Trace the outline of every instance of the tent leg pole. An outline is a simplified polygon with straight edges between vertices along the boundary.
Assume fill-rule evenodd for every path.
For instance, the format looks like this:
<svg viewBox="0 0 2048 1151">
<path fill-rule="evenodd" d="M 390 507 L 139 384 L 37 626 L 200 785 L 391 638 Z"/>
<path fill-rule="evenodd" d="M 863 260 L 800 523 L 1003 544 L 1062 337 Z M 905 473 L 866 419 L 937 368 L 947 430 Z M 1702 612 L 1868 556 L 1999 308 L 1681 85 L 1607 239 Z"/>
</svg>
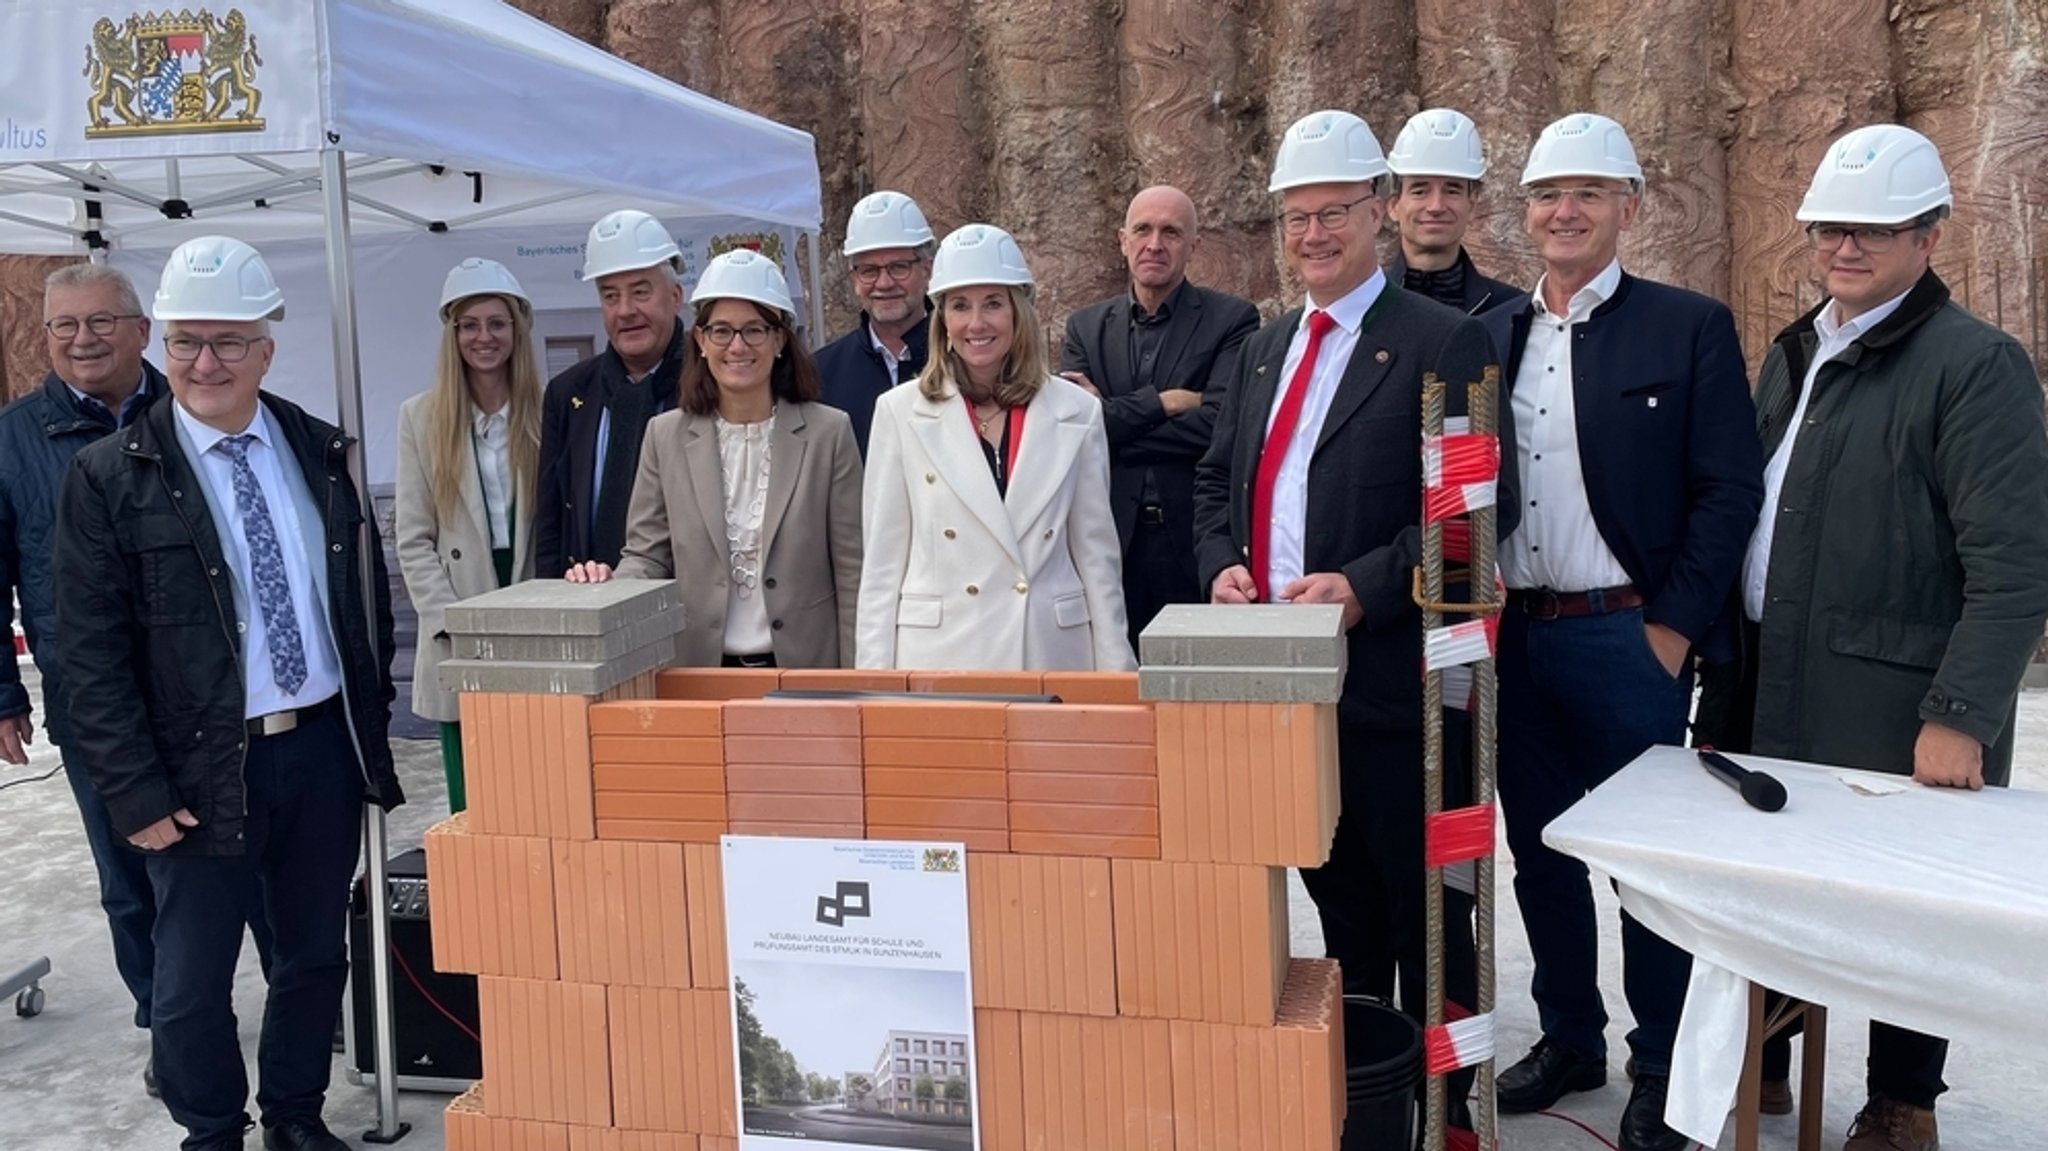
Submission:
<svg viewBox="0 0 2048 1151">
<path fill-rule="evenodd" d="M 810 335 L 809 345 L 812 352 L 821 347 L 826 339 L 822 281 L 821 249 L 818 232 L 808 232 L 803 237 L 809 253 L 809 273 L 810 295 L 809 307 Z"/>
<path fill-rule="evenodd" d="M 375 558 L 370 549 L 375 509 L 367 481 L 363 404 L 353 292 L 345 156 L 338 148 L 320 152 L 322 200 L 332 322 L 337 413 L 342 431 L 355 442 L 349 459 L 362 507 L 364 525 L 358 540 L 359 582 L 365 593 L 366 628 L 373 641 L 377 633 L 374 603 Z M 372 981 L 372 1025 L 378 1113 L 377 1127 L 362 1136 L 367 1144 L 388 1144 L 404 1137 L 411 1127 L 398 1119 L 388 889 L 388 849 L 385 810 L 373 801 L 365 805 L 365 833 Z"/>
</svg>

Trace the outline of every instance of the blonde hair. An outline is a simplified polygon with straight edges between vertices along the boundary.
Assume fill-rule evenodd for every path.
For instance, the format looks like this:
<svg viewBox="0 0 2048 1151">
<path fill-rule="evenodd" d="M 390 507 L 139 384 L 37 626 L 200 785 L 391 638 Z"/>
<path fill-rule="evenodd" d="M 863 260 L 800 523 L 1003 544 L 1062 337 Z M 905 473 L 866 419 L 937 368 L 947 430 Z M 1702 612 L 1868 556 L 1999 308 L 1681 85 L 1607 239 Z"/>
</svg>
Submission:
<svg viewBox="0 0 2048 1151">
<path fill-rule="evenodd" d="M 1003 407 L 1025 406 L 1042 386 L 1049 372 L 1046 339 L 1029 289 L 1015 285 L 1004 285 L 1013 310 L 1014 338 L 1004 360 L 1002 374 L 991 399 Z M 917 382 L 922 395 L 936 402 L 957 391 L 965 395 L 966 369 L 952 349 L 945 329 L 944 314 L 948 291 L 935 296 L 929 336 L 928 361 Z"/>
<path fill-rule="evenodd" d="M 472 404 L 467 385 L 467 368 L 458 349 L 456 326 L 461 310 L 478 299 L 500 299 L 512 315 L 513 331 L 509 364 L 507 425 L 510 469 L 516 501 L 522 506 L 532 508 L 538 467 L 543 392 L 533 351 L 531 315 L 523 301 L 501 295 L 465 297 L 446 308 L 436 374 L 427 412 L 427 458 L 422 461 L 439 519 L 449 520 L 460 505 L 464 469 L 474 469 Z"/>
</svg>

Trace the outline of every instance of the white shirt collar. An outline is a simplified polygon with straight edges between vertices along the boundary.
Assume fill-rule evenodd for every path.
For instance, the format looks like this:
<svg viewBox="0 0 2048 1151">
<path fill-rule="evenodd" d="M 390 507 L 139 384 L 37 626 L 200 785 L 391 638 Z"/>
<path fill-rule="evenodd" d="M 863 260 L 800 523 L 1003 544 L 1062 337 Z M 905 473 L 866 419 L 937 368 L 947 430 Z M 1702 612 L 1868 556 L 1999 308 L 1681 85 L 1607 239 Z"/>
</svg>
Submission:
<svg viewBox="0 0 2048 1151">
<path fill-rule="evenodd" d="M 185 409 L 181 402 L 173 398 L 174 417 L 200 456 L 203 457 L 222 441 L 238 434 L 246 434 L 274 450 L 267 421 L 260 400 L 255 415 L 242 433 L 223 432 L 200 421 Z"/>
<path fill-rule="evenodd" d="M 1373 274 L 1361 285 L 1327 305 L 1318 303 L 1311 295 L 1305 298 L 1300 326 L 1305 328 L 1309 314 L 1316 310 L 1326 311 L 1345 331 L 1355 334 L 1360 328 L 1365 315 L 1380 296 L 1387 282 L 1383 269 L 1375 268 Z"/>
<path fill-rule="evenodd" d="M 1835 321 L 1835 302 L 1832 297 L 1815 316 L 1814 326 L 1821 344 L 1825 346 L 1844 347 L 1875 328 L 1897 310 L 1911 290 L 1910 286 L 1907 291 L 1839 325 Z"/>
<path fill-rule="evenodd" d="M 480 437 L 488 439 L 494 431 L 504 428 L 508 424 L 509 402 L 495 412 L 486 413 L 472 403 L 472 419 L 474 432 Z"/>
<path fill-rule="evenodd" d="M 1617 256 L 1591 281 L 1574 294 L 1568 303 L 1565 319 L 1575 321 L 1583 319 L 1601 304 L 1610 299 L 1618 288 L 1622 273 L 1620 261 Z M 1541 316 L 1554 316 L 1545 302 L 1546 272 L 1539 280 L 1533 293 L 1537 314 Z"/>
</svg>

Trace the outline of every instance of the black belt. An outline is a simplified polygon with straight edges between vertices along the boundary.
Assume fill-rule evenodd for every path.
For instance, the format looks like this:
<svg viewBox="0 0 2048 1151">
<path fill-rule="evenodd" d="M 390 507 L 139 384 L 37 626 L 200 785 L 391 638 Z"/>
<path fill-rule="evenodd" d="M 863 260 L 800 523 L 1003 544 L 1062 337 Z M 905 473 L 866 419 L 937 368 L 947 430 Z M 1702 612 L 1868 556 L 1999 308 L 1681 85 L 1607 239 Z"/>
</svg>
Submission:
<svg viewBox="0 0 2048 1151">
<path fill-rule="evenodd" d="M 1167 523 L 1167 515 L 1166 510 L 1163 506 L 1155 505 L 1140 505 L 1137 511 L 1137 522 L 1157 525 Z"/>
<path fill-rule="evenodd" d="M 251 718 L 246 721 L 247 734 L 253 738 L 284 734 L 312 721 L 337 708 L 343 698 L 339 692 L 320 702 L 303 707 L 275 712 Z"/>
<path fill-rule="evenodd" d="M 772 668 L 777 666 L 773 652 L 751 654 L 724 654 L 721 665 L 729 668 Z"/>
</svg>

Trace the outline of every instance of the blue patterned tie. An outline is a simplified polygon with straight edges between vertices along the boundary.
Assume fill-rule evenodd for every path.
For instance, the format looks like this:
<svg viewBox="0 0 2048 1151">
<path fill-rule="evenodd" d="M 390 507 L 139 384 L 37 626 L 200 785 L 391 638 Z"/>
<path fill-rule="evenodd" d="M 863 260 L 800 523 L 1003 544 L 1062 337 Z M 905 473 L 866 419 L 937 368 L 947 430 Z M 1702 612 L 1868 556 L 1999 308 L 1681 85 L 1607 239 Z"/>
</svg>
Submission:
<svg viewBox="0 0 2048 1151">
<path fill-rule="evenodd" d="M 235 499 L 252 559 L 254 589 L 264 625 L 274 679 L 287 695 L 294 694 L 304 685 L 308 674 L 303 645 L 294 612 L 283 555 L 266 499 L 246 455 L 255 437 L 246 434 L 226 438 L 216 445 L 232 462 Z"/>
</svg>

